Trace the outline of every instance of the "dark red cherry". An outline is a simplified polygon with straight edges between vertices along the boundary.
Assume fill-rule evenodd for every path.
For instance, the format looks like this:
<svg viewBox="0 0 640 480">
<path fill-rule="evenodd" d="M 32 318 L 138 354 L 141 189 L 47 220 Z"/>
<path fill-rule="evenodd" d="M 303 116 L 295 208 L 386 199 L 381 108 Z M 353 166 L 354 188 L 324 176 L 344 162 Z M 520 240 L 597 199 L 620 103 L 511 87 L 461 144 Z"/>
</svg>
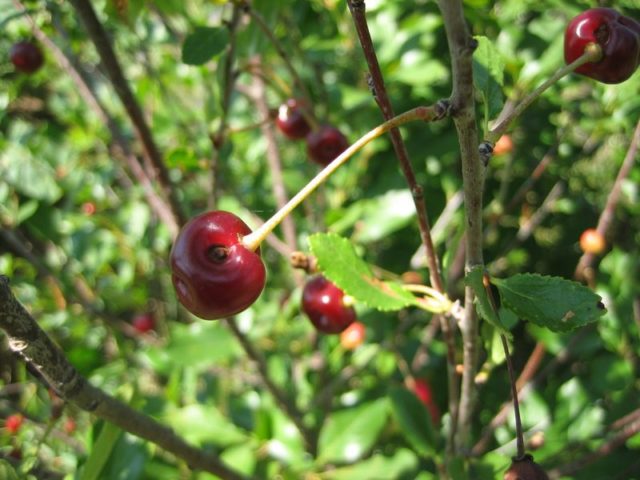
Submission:
<svg viewBox="0 0 640 480">
<path fill-rule="evenodd" d="M 345 304 L 344 292 L 334 284 L 322 276 L 316 276 L 309 279 L 305 285 L 302 295 L 302 309 L 309 318 L 317 330 L 329 334 L 335 334 L 340 333 L 356 320 L 356 313 L 352 306 Z"/>
<path fill-rule="evenodd" d="M 521 459 L 514 458 L 510 467 L 504 474 L 504 480 L 549 480 L 549 478 L 545 471 L 539 465 L 533 461 L 533 457 L 528 454 Z"/>
<path fill-rule="evenodd" d="M 615 10 L 608 8 L 594 8 L 585 11 L 571 20 L 565 31 L 564 51 L 565 61 L 569 64 L 581 56 L 589 43 L 596 43 L 601 46 L 603 55 L 601 60 L 584 64 L 574 71 L 607 84 L 615 84 L 623 82 L 633 74 L 640 64 L 640 23 L 633 19 L 622 15 Z"/>
<path fill-rule="evenodd" d="M 326 166 L 345 150 L 349 147 L 349 143 L 346 137 L 336 128 L 328 125 L 324 125 L 317 130 L 310 132 L 306 139 L 307 143 L 307 151 L 310 158 L 315 162 L 321 165 Z"/>
<path fill-rule="evenodd" d="M 144 313 L 135 316 L 132 321 L 132 325 L 138 333 L 146 333 L 154 329 L 155 325 L 155 321 L 153 315 L 150 313 Z"/>
<path fill-rule="evenodd" d="M 276 119 L 276 124 L 281 132 L 287 137 L 291 139 L 303 139 L 312 130 L 303 112 L 305 108 L 304 102 L 294 99 L 289 99 L 278 108 L 278 113 Z"/>
<path fill-rule="evenodd" d="M 44 58 L 42 52 L 38 46 L 31 42 L 27 41 L 22 41 L 12 45 L 10 52 L 10 59 L 17 71 L 30 74 L 38 70 L 44 64 Z"/>
<path fill-rule="evenodd" d="M 211 320 L 223 318 L 239 313 L 249 307 L 260 295 L 265 285 L 266 271 L 260 255 L 259 247 L 255 252 L 242 245 L 242 238 L 252 232 L 250 228 L 239 218 L 232 213 L 224 211 L 211 211 L 193 218 L 183 227 L 176 240 L 171 252 L 172 279 L 179 301 L 193 314 L 203 319 Z"/>
</svg>

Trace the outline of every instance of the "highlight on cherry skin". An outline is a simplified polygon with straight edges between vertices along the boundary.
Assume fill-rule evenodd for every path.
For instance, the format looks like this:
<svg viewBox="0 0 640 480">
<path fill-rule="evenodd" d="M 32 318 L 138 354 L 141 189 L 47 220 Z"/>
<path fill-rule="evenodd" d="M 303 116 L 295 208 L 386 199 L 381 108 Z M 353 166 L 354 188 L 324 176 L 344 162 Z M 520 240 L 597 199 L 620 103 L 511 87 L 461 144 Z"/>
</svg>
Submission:
<svg viewBox="0 0 640 480">
<path fill-rule="evenodd" d="M 623 15 L 611 8 L 593 8 L 583 12 L 571 20 L 565 31 L 564 48 L 565 62 L 569 64 L 581 56 L 589 43 L 596 43 L 602 48 L 602 57 L 599 61 L 586 63 L 577 68 L 575 72 L 608 84 L 616 84 L 627 80 L 636 70 L 640 64 L 640 23 L 632 18 Z"/>
<path fill-rule="evenodd" d="M 302 309 L 318 331 L 329 334 L 339 334 L 356 320 L 356 313 L 344 293 L 340 288 L 321 275 L 317 275 L 309 279 L 304 286 L 302 296 Z"/>
<path fill-rule="evenodd" d="M 338 128 L 328 125 L 324 125 L 308 134 L 306 138 L 307 146 L 307 152 L 311 160 L 323 166 L 327 165 L 349 147 L 349 142 Z"/>
<path fill-rule="evenodd" d="M 302 101 L 291 98 L 281 105 L 278 109 L 276 120 L 276 124 L 278 128 L 287 138 L 295 140 L 300 139 L 304 139 L 311 130 L 311 128 L 303 112 L 306 107 Z"/>
<path fill-rule="evenodd" d="M 252 232 L 247 224 L 234 214 L 226 211 L 210 211 L 194 217 L 182 228 L 171 250 L 170 259 L 172 274 L 172 280 L 178 299 L 185 308 L 199 318 L 210 320 L 225 318 L 236 314 L 246 309 L 256 301 L 265 286 L 266 270 L 258 246 L 255 251 L 248 248 L 242 243 L 242 238 Z"/>
</svg>

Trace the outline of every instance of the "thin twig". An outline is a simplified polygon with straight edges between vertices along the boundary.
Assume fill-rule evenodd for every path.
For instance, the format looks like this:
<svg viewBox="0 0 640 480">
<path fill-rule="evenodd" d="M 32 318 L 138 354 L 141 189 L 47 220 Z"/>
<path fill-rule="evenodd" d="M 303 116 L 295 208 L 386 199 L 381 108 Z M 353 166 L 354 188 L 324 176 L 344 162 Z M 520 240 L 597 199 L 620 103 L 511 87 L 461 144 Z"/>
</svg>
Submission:
<svg viewBox="0 0 640 480">
<path fill-rule="evenodd" d="M 453 85 L 450 99 L 452 116 L 456 127 L 461 152 L 464 200 L 466 219 L 466 268 L 469 269 L 477 265 L 483 265 L 482 240 L 482 214 L 484 175 L 485 174 L 478 150 L 478 131 L 476 121 L 473 80 L 472 59 L 473 52 L 477 46 L 477 42 L 470 34 L 464 16 L 462 0 L 438 0 L 438 5 L 443 17 L 451 59 Z M 478 353 L 479 345 L 478 325 L 479 321 L 475 310 L 473 289 L 466 287 L 465 292 L 464 316 L 459 325 L 462 333 L 463 347 L 463 370 L 458 417 L 456 427 L 456 446 L 459 451 L 464 451 L 469 448 L 472 417 L 476 401 L 475 375 L 478 368 Z"/>
<path fill-rule="evenodd" d="M 41 30 L 30 15 L 25 15 L 31 25 L 34 35 L 52 54 L 58 63 L 65 71 L 77 86 L 80 95 L 107 127 L 111 134 L 112 145 L 110 147 L 115 157 L 125 164 L 139 183 L 149 204 L 158 217 L 166 226 L 173 239 L 177 236 L 179 229 L 179 222 L 169 204 L 155 192 L 151 181 L 133 152 L 115 120 L 108 112 L 96 94 L 87 74 L 69 53 L 62 50 Z M 18 0 L 14 0 L 14 4 L 19 10 L 26 12 L 24 5 Z"/>
<path fill-rule="evenodd" d="M 613 222 L 616 208 L 622 191 L 622 185 L 624 181 L 628 176 L 634 164 L 640 144 L 640 121 L 638 121 L 630 144 L 615 181 L 607 198 L 606 204 L 599 218 L 596 229 L 605 238 Z M 577 279 L 585 279 L 595 260 L 596 256 L 592 254 L 585 253 L 580 258 L 574 274 Z"/>
<path fill-rule="evenodd" d="M 145 156 L 154 168 L 153 177 L 157 178 L 164 194 L 168 200 L 174 214 L 180 224 L 185 223 L 185 218 L 178 198 L 170 180 L 168 172 L 161 154 L 155 142 L 142 110 L 138 102 L 130 88 L 112 46 L 109 38 L 98 18 L 91 3 L 86 0 L 70 0 L 80 19 L 84 25 L 100 56 L 102 65 L 125 109 L 132 123 L 136 134 L 143 147 Z"/>
<path fill-rule="evenodd" d="M 229 318 L 227 322 L 232 332 L 247 354 L 256 365 L 259 373 L 265 386 L 274 398 L 282 410 L 297 427 L 304 441 L 309 452 L 315 455 L 317 448 L 317 440 L 316 436 L 304 423 L 302 414 L 292 402 L 288 399 L 286 394 L 277 386 L 269 376 L 267 364 L 265 359 L 261 354 L 253 345 L 247 337 L 239 328 L 234 318 Z"/>
<path fill-rule="evenodd" d="M 202 450 L 187 443 L 170 429 L 160 424 L 150 417 L 142 414 L 90 384 L 69 362 L 60 348 L 55 345 L 34 319 L 16 299 L 9 286 L 9 278 L 0 275 L 0 328 L 6 332 L 10 349 L 21 356 L 30 366 L 34 368 L 47 383 L 60 397 L 97 416 L 139 437 L 152 442 L 182 459 L 193 468 L 209 472 L 228 480 L 240 480 L 248 478 L 229 468 L 217 457 L 206 453 Z"/>
</svg>

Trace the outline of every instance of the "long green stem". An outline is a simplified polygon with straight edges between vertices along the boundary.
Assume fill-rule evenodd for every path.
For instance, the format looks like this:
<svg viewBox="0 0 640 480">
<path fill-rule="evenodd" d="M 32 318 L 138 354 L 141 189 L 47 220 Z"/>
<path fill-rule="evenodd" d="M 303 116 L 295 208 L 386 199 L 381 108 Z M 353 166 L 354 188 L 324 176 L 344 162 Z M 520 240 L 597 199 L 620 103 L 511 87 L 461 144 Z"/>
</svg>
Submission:
<svg viewBox="0 0 640 480">
<path fill-rule="evenodd" d="M 602 48 L 597 44 L 591 43 L 587 45 L 583 54 L 573 62 L 561 68 L 553 75 L 529 94 L 504 118 L 496 125 L 489 132 L 486 140 L 493 145 L 508 128 L 511 122 L 516 118 L 547 89 L 556 83 L 562 78 L 586 63 L 598 61 L 602 56 Z"/>
<path fill-rule="evenodd" d="M 288 215 L 334 172 L 357 152 L 369 143 L 392 129 L 409 122 L 418 120 L 433 121 L 442 119 L 446 114 L 448 110 L 446 102 L 439 102 L 432 106 L 421 106 L 401 114 L 383 123 L 367 133 L 350 146 L 323 169 L 304 187 L 267 221 L 253 232 L 242 239 L 243 245 L 248 249 L 255 251 L 266 237 L 270 233 L 281 223 L 284 218 Z"/>
</svg>

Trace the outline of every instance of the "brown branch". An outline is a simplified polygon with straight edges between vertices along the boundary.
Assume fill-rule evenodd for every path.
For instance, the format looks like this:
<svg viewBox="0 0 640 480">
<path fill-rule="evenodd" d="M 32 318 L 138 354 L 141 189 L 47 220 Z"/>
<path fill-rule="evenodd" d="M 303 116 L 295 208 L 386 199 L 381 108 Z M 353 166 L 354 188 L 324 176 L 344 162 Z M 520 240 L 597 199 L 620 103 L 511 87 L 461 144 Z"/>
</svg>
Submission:
<svg viewBox="0 0 640 480">
<path fill-rule="evenodd" d="M 426 258 L 429 271 L 431 285 L 440 292 L 445 293 L 439 260 L 434 245 L 422 186 L 418 184 L 410 161 L 408 152 L 399 129 L 395 128 L 389 131 L 393 147 L 412 195 L 417 216 L 420 235 Z M 370 74 L 374 97 L 380 109 L 385 120 L 393 118 L 395 114 L 386 88 L 382 72 L 377 57 L 367 22 L 365 1 L 347 0 L 348 5 Z M 447 347 L 447 360 L 449 409 L 453 419 L 457 418 L 459 393 L 457 376 L 455 370 L 455 342 L 449 317 L 441 314 L 438 318 Z M 453 446 L 453 433 L 456 429 L 452 429 L 449 438 L 449 451 Z"/>
<path fill-rule="evenodd" d="M 60 397 L 93 414 L 143 439 L 150 441 L 187 462 L 193 468 L 209 472 L 228 480 L 242 480 L 246 477 L 227 467 L 217 457 L 207 454 L 202 450 L 188 444 L 172 430 L 160 424 L 150 417 L 142 414 L 90 384 L 69 362 L 60 348 L 55 345 L 34 319 L 16 299 L 9 286 L 9 278 L 0 275 L 0 328 L 6 332 L 10 349 L 21 356 L 30 366 L 34 368 L 47 383 Z"/>
<path fill-rule="evenodd" d="M 438 5 L 443 17 L 451 59 L 453 84 L 451 98 L 451 112 L 456 128 L 460 147 L 466 220 L 466 269 L 483 264 L 482 238 L 482 214 L 484 171 L 478 151 L 478 135 L 475 110 L 472 62 L 472 56 L 477 44 L 469 32 L 464 16 L 462 0 L 438 0 Z M 478 368 L 479 339 L 478 330 L 478 320 L 474 303 L 474 292 L 470 287 L 466 287 L 465 292 L 464 316 L 460 324 L 463 342 L 463 371 L 456 438 L 458 450 L 467 450 L 469 446 L 472 416 L 475 408 L 476 396 L 475 374 Z"/>
<path fill-rule="evenodd" d="M 168 200 L 174 215 L 181 224 L 185 223 L 185 217 L 182 211 L 179 201 L 171 183 L 163 158 L 155 142 L 142 110 L 131 90 L 113 49 L 109 38 L 98 18 L 89 0 L 70 0 L 100 56 L 102 65 L 125 109 L 132 123 L 136 134 L 143 147 L 144 155 L 154 168 L 153 176 L 157 178 L 164 194 Z"/>
<path fill-rule="evenodd" d="M 315 455 L 317 448 L 317 439 L 315 435 L 304 423 L 302 414 L 292 402 L 288 399 L 286 395 L 273 381 L 269 376 L 267 364 L 265 359 L 249 340 L 245 334 L 240 330 L 234 318 L 228 318 L 227 322 L 232 332 L 240 344 L 251 360 L 255 363 L 264 385 L 274 398 L 282 410 L 297 427 L 304 441 L 309 452 Z"/>
<path fill-rule="evenodd" d="M 149 204 L 158 217 L 167 227 L 173 239 L 177 236 L 179 229 L 179 223 L 172 210 L 165 200 L 158 195 L 154 189 L 151 181 L 134 154 L 115 120 L 108 112 L 96 94 L 87 74 L 69 53 L 63 51 L 41 30 L 30 15 L 24 14 L 31 25 L 35 37 L 50 51 L 57 62 L 77 86 L 79 94 L 87 104 L 107 127 L 111 134 L 112 145 L 109 146 L 115 157 L 122 161 L 131 172 L 140 185 Z M 14 4 L 22 13 L 27 11 L 23 4 L 18 0 L 14 0 Z"/>
<path fill-rule="evenodd" d="M 608 196 L 604 209 L 599 218 L 596 229 L 598 233 L 605 237 L 613 222 L 616 208 L 622 191 L 622 184 L 629 174 L 634 164 L 640 143 L 640 121 L 638 121 L 633 137 L 628 149 L 613 186 Z M 592 254 L 584 253 L 580 259 L 576 268 L 574 275 L 577 279 L 587 279 L 589 270 L 591 270 L 597 256 Z"/>
</svg>

